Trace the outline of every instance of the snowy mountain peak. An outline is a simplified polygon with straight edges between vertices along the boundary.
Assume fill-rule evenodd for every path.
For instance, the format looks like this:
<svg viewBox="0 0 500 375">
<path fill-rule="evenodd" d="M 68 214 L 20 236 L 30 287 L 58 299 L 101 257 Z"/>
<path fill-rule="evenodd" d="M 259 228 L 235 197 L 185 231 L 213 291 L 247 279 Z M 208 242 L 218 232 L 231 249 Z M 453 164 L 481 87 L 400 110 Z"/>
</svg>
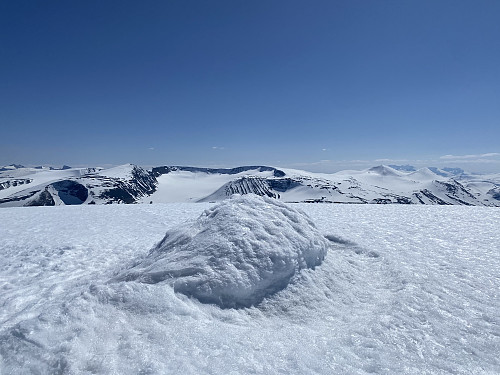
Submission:
<svg viewBox="0 0 500 375">
<path fill-rule="evenodd" d="M 382 176 L 401 176 L 400 172 L 388 166 L 384 165 L 379 165 L 368 169 L 368 172 L 378 174 Z"/>
<path fill-rule="evenodd" d="M 408 176 L 412 178 L 422 180 L 435 179 L 439 178 L 439 175 L 435 173 L 430 169 L 426 167 L 422 168 L 421 168 L 414 172 L 409 173 Z"/>
</svg>

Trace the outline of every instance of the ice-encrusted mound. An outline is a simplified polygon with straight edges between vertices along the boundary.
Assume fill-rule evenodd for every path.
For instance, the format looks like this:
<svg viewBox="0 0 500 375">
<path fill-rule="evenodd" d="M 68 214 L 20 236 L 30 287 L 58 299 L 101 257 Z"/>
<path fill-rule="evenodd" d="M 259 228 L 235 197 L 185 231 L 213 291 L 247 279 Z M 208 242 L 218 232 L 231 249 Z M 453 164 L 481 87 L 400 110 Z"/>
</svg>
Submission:
<svg viewBox="0 0 500 375">
<path fill-rule="evenodd" d="M 258 303 L 264 298 L 286 287 L 295 273 L 304 268 L 313 268 L 321 263 L 326 254 L 329 243 L 319 232 L 307 215 L 275 200 L 254 195 L 235 196 L 207 210 L 192 224 L 168 231 L 165 237 L 150 253 L 146 258 L 115 280 L 135 280 L 146 283 L 157 283 L 166 282 L 172 285 L 175 291 L 194 297 L 204 303 L 213 303 L 225 308 L 249 307 Z"/>
</svg>

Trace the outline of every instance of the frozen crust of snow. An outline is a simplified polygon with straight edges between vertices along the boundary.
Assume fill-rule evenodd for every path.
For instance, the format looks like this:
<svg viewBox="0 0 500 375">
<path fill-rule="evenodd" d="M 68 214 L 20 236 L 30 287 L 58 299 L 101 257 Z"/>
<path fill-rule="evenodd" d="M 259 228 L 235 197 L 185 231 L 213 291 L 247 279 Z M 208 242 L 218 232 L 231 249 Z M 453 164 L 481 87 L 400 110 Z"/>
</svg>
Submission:
<svg viewBox="0 0 500 375">
<path fill-rule="evenodd" d="M 293 204 L 310 216 L 321 233 L 327 234 L 332 248 L 319 268 L 301 270 L 285 288 L 251 308 L 223 309 L 174 292 L 171 286 L 136 282 L 108 282 L 113 276 L 130 269 L 132 260 L 145 257 L 169 229 L 194 220 L 212 206 L 208 203 L 207 204 L 110 205 L 4 208 L 0 217 L 0 374 L 196 374 L 419 374 L 500 374 L 500 230 L 500 212 L 499 208 L 454 206 Z"/>
<path fill-rule="evenodd" d="M 292 278 L 299 270 L 320 265 L 326 254 L 329 243 L 319 232 L 306 214 L 272 199 L 253 195 L 235 195 L 228 200 L 206 210 L 202 214 L 194 223 L 169 230 L 162 241 L 151 250 L 150 254 L 131 269 L 113 280 L 118 281 L 127 281 L 134 280 L 151 284 L 166 282 L 173 286 L 175 292 L 179 292 L 196 298 L 203 303 L 212 303 L 224 308 L 250 307 L 259 303 L 266 297 L 286 287 Z"/>
</svg>

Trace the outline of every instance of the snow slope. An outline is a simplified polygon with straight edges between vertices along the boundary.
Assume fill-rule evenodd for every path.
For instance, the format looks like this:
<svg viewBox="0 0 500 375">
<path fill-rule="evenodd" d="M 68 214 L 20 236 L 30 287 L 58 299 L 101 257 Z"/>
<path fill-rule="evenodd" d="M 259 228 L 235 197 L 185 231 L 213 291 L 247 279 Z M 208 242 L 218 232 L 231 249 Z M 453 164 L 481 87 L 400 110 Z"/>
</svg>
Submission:
<svg viewBox="0 0 500 375">
<path fill-rule="evenodd" d="M 322 234 L 329 238 L 331 248 L 322 264 L 314 269 L 304 269 L 293 277 L 286 287 L 251 308 L 224 309 L 175 292 L 168 283 L 108 282 L 114 277 L 129 269 L 161 241 L 167 231 L 192 221 L 211 204 L 180 204 L 34 207 L 28 209 L 4 208 L 0 221 L 0 374 L 98 373 L 103 374 L 225 373 L 376 374 L 494 374 L 500 373 L 500 297 L 500 212 L 497 208 L 452 206 L 382 205 L 291 205 L 306 212 Z"/>
</svg>

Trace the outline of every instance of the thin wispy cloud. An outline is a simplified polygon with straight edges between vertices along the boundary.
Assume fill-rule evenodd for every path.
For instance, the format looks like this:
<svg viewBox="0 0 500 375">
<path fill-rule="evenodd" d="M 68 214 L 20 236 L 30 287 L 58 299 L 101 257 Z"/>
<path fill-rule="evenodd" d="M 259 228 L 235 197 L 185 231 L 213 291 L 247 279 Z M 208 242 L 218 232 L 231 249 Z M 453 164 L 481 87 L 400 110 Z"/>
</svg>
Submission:
<svg viewBox="0 0 500 375">
<path fill-rule="evenodd" d="M 500 156 L 500 153 L 483 153 L 485 154 L 480 154 L 460 155 L 445 155 L 440 157 L 440 159 L 447 160 L 459 160 L 474 159 L 487 158 Z"/>
<path fill-rule="evenodd" d="M 409 161 L 410 160 L 404 159 L 394 159 L 386 158 L 383 158 L 379 159 L 375 159 L 374 162 L 383 163 L 405 163 Z"/>
<path fill-rule="evenodd" d="M 449 164 L 460 165 L 468 165 L 475 164 L 480 165 L 478 164 L 488 165 L 486 164 L 493 165 L 500 165 L 500 159 L 498 158 L 478 158 L 474 159 L 450 159 L 445 161 L 445 163 Z"/>
<path fill-rule="evenodd" d="M 369 165 L 373 161 L 365 160 L 335 160 L 323 159 L 323 160 L 308 162 L 300 162 L 288 164 L 292 167 L 303 167 L 326 166 L 338 166 L 357 165 L 355 166 L 364 165 Z"/>
<path fill-rule="evenodd" d="M 325 159 L 317 161 L 297 163 L 290 164 L 296 167 L 302 167 L 323 165 L 339 166 L 337 165 L 348 167 L 358 166 L 363 167 L 367 167 L 376 165 L 378 163 L 406 163 L 411 161 L 404 159 L 392 159 L 385 158 L 381 159 L 376 159 L 372 160 L 366 159 L 339 160 L 333 160 Z"/>
<path fill-rule="evenodd" d="M 224 147 L 216 146 L 212 146 L 212 149 L 215 150 L 224 150 Z"/>
</svg>

